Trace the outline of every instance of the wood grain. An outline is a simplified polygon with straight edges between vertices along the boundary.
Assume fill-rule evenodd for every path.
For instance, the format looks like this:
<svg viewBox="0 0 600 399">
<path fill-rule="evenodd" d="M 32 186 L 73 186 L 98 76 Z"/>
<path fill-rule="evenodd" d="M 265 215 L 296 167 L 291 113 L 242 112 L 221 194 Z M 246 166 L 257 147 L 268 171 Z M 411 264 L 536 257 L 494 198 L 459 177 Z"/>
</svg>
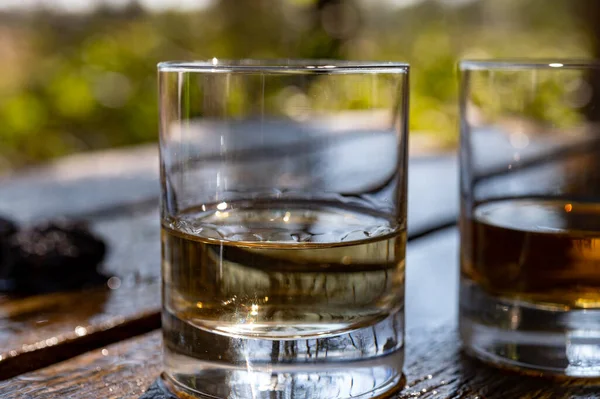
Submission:
<svg viewBox="0 0 600 399">
<path fill-rule="evenodd" d="M 407 335 L 406 360 L 405 364 L 406 386 L 395 398 L 400 399 L 420 398 L 427 399 L 583 399 L 599 398 L 600 388 L 597 383 L 572 380 L 557 380 L 529 377 L 489 367 L 462 354 L 454 325 L 447 325 L 436 328 L 422 328 L 409 331 Z M 92 398 L 127 399 L 169 399 L 154 383 L 160 372 L 161 335 L 158 331 L 90 352 L 62 363 L 0 383 L 0 399 L 25 398 L 31 399 L 48 398 L 88 399 Z"/>
<path fill-rule="evenodd" d="M 95 398 L 136 398 L 145 391 L 160 372 L 160 366 L 161 350 L 160 346 L 161 338 L 159 331 L 106 347 L 38 371 L 20 376 L 0 383 L 0 398 L 4 399 L 15 398 L 31 399 L 40 398 L 59 398 L 63 399 L 80 398 L 90 399 Z"/>
<path fill-rule="evenodd" d="M 159 283 L 145 284 L 111 290 L 104 287 L 83 292 L 61 293 L 9 301 L 0 304 L 0 349 L 0 378 L 6 378 L 60 361 L 94 348 L 160 327 L 160 318 L 158 312 L 160 306 Z"/>
<path fill-rule="evenodd" d="M 408 326 L 405 369 L 407 383 L 403 390 L 397 395 L 397 399 L 423 398 L 450 399 L 573 399 L 599 398 L 600 386 L 596 382 L 526 377 L 515 373 L 491 368 L 462 354 L 455 324 L 456 288 L 439 291 L 441 283 L 457 271 L 456 243 L 457 235 L 455 229 L 432 235 L 409 245 L 407 287 L 407 316 Z M 67 398 L 71 399 L 96 398 L 127 398 L 168 399 L 153 383 L 160 373 L 161 333 L 157 331 L 82 355 L 65 362 L 0 383 L 0 399 L 17 398 Z M 420 303 L 423 296 L 429 296 L 429 302 L 424 306 Z M 415 313 L 422 313 L 421 317 L 416 317 Z"/>
<path fill-rule="evenodd" d="M 109 242 L 110 251 L 102 272 L 113 277 L 106 286 L 79 292 L 66 292 L 21 298 L 5 296 L 0 298 L 0 379 L 7 378 L 66 359 L 94 348 L 160 327 L 160 287 L 159 283 L 160 263 L 159 232 L 157 211 L 140 215 L 135 214 L 128 217 L 99 221 L 92 227 Z"/>
</svg>

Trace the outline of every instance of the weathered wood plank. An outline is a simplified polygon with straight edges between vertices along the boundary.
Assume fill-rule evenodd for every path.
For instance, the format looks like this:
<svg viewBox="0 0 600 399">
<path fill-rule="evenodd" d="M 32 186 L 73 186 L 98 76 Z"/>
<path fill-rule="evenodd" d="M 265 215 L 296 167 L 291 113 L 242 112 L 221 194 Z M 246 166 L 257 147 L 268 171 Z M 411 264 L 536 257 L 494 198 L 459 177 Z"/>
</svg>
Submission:
<svg viewBox="0 0 600 399">
<path fill-rule="evenodd" d="M 457 263 L 458 259 L 458 243 L 459 239 L 457 229 L 453 228 L 435 233 L 409 243 L 407 250 L 406 285 L 405 299 L 406 297 L 406 324 L 408 329 L 429 328 L 444 325 L 452 325 L 458 317 L 458 290 L 459 272 Z"/>
<path fill-rule="evenodd" d="M 135 148 L 76 155 L 0 180 L 0 213 L 25 223 L 70 214 L 86 216 L 91 222 L 92 229 L 107 240 L 109 252 L 103 266 L 103 274 L 119 278 L 111 280 L 112 289 L 106 286 L 83 292 L 56 293 L 35 297 L 19 298 L 0 295 L 0 379 L 5 378 L 65 359 L 95 347 L 155 328 L 159 325 L 160 289 L 158 284 L 159 274 L 159 237 L 156 193 L 158 188 L 156 148 L 152 145 Z M 107 219 L 101 212 L 108 207 L 117 207 L 118 212 L 112 212 Z"/>
<path fill-rule="evenodd" d="M 136 398 L 146 390 L 154 379 L 159 375 L 161 366 L 161 337 L 158 331 L 109 346 L 35 372 L 22 375 L 10 380 L 0 382 L 0 399 L 22 398 L 33 399 L 37 398 L 86 399 L 100 398 L 104 399 L 119 398 Z"/>
<path fill-rule="evenodd" d="M 406 370 L 407 384 L 404 390 L 398 395 L 397 399 L 421 398 L 426 399 L 579 399 L 597 398 L 599 390 L 597 381 L 564 380 L 538 377 L 530 377 L 511 372 L 490 367 L 465 355 L 460 348 L 460 341 L 456 329 L 452 324 L 436 328 L 421 329 L 410 331 L 407 337 Z"/>
<path fill-rule="evenodd" d="M 15 218 L 20 221 L 27 222 L 64 215 L 77 215 L 96 212 L 111 207 L 122 207 L 126 204 L 148 203 L 149 198 L 155 201 L 158 191 L 158 165 L 156 145 L 146 146 L 79 154 L 60 159 L 55 162 L 0 178 L 0 213 Z"/>
<path fill-rule="evenodd" d="M 130 337 L 159 327 L 160 291 L 159 279 L 160 271 L 160 237 L 157 212 L 147 213 L 114 220 L 107 220 L 96 223 L 93 229 L 108 239 L 110 250 L 102 271 L 108 276 L 113 276 L 107 285 L 86 291 L 57 293 L 23 298 L 0 296 L 0 379 L 6 378 L 60 361 L 96 347 Z"/>
<path fill-rule="evenodd" d="M 455 156 L 443 156 L 441 157 L 417 157 L 409 159 L 408 204 L 408 230 L 409 236 L 418 235 L 422 232 L 434 229 L 439 226 L 448 224 L 456 221 L 459 210 L 458 162 Z"/>
<path fill-rule="evenodd" d="M 60 361 L 89 349 L 159 327 L 160 289 L 158 281 L 160 252 L 157 215 L 149 214 L 113 221 L 106 221 L 96 224 L 96 229 L 111 238 L 112 249 L 104 269 L 106 273 L 120 279 L 111 281 L 114 289 L 101 287 L 83 292 L 59 293 L 19 299 L 0 299 L 0 378 L 6 378 Z M 408 314 L 407 318 L 423 319 L 421 308 L 438 309 L 447 316 L 451 313 L 428 302 L 422 291 L 408 288 L 406 301 L 415 303 L 414 312 Z M 408 275 L 419 281 L 423 269 L 427 274 L 432 271 L 423 268 L 415 269 L 409 268 Z M 439 289 L 445 289 L 448 273 L 434 274 L 440 278 L 437 284 Z M 442 242 L 439 249 L 443 250 L 450 244 Z M 409 248 L 409 263 L 413 253 Z M 414 248 L 422 246 L 418 241 Z M 85 337 L 80 333 L 85 331 Z"/>
<path fill-rule="evenodd" d="M 455 229 L 432 235 L 409 245 L 407 286 L 407 317 L 408 327 L 405 369 L 407 380 L 406 388 L 398 394 L 397 399 L 423 398 L 450 399 L 540 399 L 574 399 L 597 398 L 600 390 L 593 382 L 533 378 L 491 368 L 461 354 L 455 323 L 456 288 L 444 288 L 440 286 L 453 284 L 451 276 L 457 272 L 456 244 L 457 236 Z M 41 398 L 137 398 L 152 387 L 145 395 L 144 399 L 166 399 L 152 384 L 161 371 L 160 359 L 161 345 L 160 331 L 152 333 L 112 345 L 77 357 L 65 362 L 0 383 L 0 399 L 23 397 L 34 399 Z"/>
<path fill-rule="evenodd" d="M 104 266 L 105 274 L 120 278 L 120 287 L 116 289 L 101 288 L 87 292 L 61 293 L 23 299 L 0 297 L 0 379 L 38 368 L 117 339 L 157 326 L 160 303 L 160 291 L 157 283 L 160 272 L 159 224 L 156 203 L 158 193 L 157 150 L 153 145 L 121 150 L 114 150 L 69 157 L 48 165 L 0 181 L 0 214 L 5 213 L 23 222 L 63 215 L 81 215 L 91 220 L 93 229 L 108 240 L 110 251 Z M 439 158 L 417 158 L 411 160 L 409 205 L 410 209 L 409 223 L 411 231 L 423 231 L 443 220 L 454 219 L 457 206 L 456 163 L 453 157 Z M 87 331 L 85 339 L 74 332 L 79 326 Z"/>
<path fill-rule="evenodd" d="M 157 283 L 138 285 L 117 290 L 112 290 L 101 288 L 84 292 L 64 293 L 29 298 L 5 303 L 0 306 L 2 317 L 0 321 L 0 339 L 2 346 L 0 353 L 0 379 L 7 378 L 64 360 L 94 348 L 124 339 L 158 328 L 161 322 L 158 313 L 160 305 L 160 287 Z"/>
<path fill-rule="evenodd" d="M 592 382 L 527 377 L 506 371 L 494 369 L 461 354 L 455 329 L 449 325 L 437 328 L 421 328 L 409 331 L 407 338 L 405 372 L 407 381 L 406 386 L 395 398 L 400 399 L 418 398 L 431 399 L 589 399 L 598 397 L 599 387 Z M 145 335 L 112 345 L 38 371 L 20 376 L 0 383 L 0 399 L 19 398 L 38 399 L 67 398 L 72 399 L 111 398 L 132 399 L 140 397 L 144 399 L 168 399 L 155 385 L 154 381 L 160 374 L 161 337 L 159 331 Z"/>
<path fill-rule="evenodd" d="M 160 338 L 158 334 L 151 334 L 141 339 L 135 339 L 109 347 L 106 352 L 98 350 L 63 363 L 16 378 L 0 384 L 0 399 L 4 392 L 9 392 L 11 384 L 20 384 L 28 390 L 20 391 L 32 398 L 41 397 L 46 392 L 42 386 L 51 386 L 57 397 L 69 395 L 74 398 L 111 397 L 137 397 L 156 377 L 160 370 Z M 450 231 L 433 235 L 431 239 L 423 239 L 409 245 L 408 256 L 407 318 L 410 326 L 430 325 L 433 320 L 437 325 L 443 321 L 436 314 L 437 309 L 443 310 L 455 305 L 453 300 L 439 301 L 438 296 L 426 295 L 442 286 L 447 275 L 452 274 L 453 264 L 450 258 L 455 258 L 456 232 Z M 427 262 L 432 256 L 436 259 L 445 257 L 450 264 L 444 265 L 438 262 Z M 436 242 L 436 249 L 432 251 L 430 246 L 432 242 Z M 444 273 L 432 273 L 443 269 Z M 419 287 L 427 287 L 424 293 Z M 140 385 L 131 381 L 143 381 Z M 424 297 L 432 300 L 421 301 Z M 77 386 L 78 390 L 73 390 L 73 386 Z M 429 319 L 427 315 L 435 315 Z M 453 295 L 451 290 L 448 295 Z"/>
</svg>

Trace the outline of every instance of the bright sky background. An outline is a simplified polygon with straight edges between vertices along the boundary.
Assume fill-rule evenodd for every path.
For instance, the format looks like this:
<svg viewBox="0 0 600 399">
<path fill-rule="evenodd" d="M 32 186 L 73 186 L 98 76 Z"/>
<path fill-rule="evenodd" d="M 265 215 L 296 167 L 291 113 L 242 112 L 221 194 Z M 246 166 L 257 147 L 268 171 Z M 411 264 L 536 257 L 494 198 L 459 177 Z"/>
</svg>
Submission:
<svg viewBox="0 0 600 399">
<path fill-rule="evenodd" d="M 70 12 L 83 12 L 88 11 L 100 4 L 106 4 L 117 7 L 129 3 L 129 0 L 0 0 L 0 9 L 29 9 L 42 6 L 49 8 L 54 8 Z M 200 9 L 210 6 L 215 0 L 137 0 L 141 5 L 151 10 L 159 11 L 165 9 L 179 9 L 183 10 Z"/>
<path fill-rule="evenodd" d="M 84 12 L 92 9 L 99 4 L 103 3 L 118 7 L 127 4 L 130 0 L 0 0 L 0 10 L 11 9 L 29 9 L 42 6 L 49 8 L 54 8 L 69 12 Z M 217 0 L 137 0 L 141 5 L 150 10 L 157 11 L 166 9 L 195 10 L 206 8 Z M 399 8 L 406 7 L 420 3 L 425 0 L 362 0 L 363 2 L 374 1 L 379 1 L 387 4 L 392 7 Z M 478 0 L 436 0 L 450 6 L 454 5 L 457 6 L 473 2 Z M 251 0 L 239 0 L 242 1 L 253 1 Z"/>
</svg>

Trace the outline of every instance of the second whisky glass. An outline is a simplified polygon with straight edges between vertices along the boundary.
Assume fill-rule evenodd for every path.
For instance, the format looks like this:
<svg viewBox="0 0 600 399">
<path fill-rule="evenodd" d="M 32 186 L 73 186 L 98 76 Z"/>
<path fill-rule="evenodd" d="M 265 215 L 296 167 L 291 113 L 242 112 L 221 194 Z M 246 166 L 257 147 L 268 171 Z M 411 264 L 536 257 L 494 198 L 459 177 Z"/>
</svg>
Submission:
<svg viewBox="0 0 600 399">
<path fill-rule="evenodd" d="M 600 377 L 600 124 L 600 64 L 595 62 L 550 60 L 543 61 L 462 61 L 461 106 L 461 265 L 460 330 L 466 351 L 482 359 L 506 367 L 579 377 Z"/>
</svg>

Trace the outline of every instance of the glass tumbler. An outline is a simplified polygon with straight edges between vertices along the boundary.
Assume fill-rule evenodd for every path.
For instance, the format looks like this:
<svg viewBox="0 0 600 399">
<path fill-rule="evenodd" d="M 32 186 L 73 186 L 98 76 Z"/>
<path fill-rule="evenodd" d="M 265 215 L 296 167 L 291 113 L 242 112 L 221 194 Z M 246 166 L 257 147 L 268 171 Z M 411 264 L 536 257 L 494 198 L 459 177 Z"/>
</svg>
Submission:
<svg viewBox="0 0 600 399">
<path fill-rule="evenodd" d="M 195 397 L 244 398 L 370 398 L 399 388 L 402 377 L 406 215 L 408 68 L 407 64 L 328 61 L 259 61 L 253 60 L 225 61 L 214 59 L 204 62 L 167 62 L 159 64 L 160 140 L 164 362 L 163 381 L 170 390 Z"/>
<path fill-rule="evenodd" d="M 460 331 L 466 351 L 491 363 L 520 370 L 578 377 L 600 377 L 600 123 L 600 63 L 592 61 L 497 61 L 462 61 L 461 106 L 461 264 Z"/>
</svg>

